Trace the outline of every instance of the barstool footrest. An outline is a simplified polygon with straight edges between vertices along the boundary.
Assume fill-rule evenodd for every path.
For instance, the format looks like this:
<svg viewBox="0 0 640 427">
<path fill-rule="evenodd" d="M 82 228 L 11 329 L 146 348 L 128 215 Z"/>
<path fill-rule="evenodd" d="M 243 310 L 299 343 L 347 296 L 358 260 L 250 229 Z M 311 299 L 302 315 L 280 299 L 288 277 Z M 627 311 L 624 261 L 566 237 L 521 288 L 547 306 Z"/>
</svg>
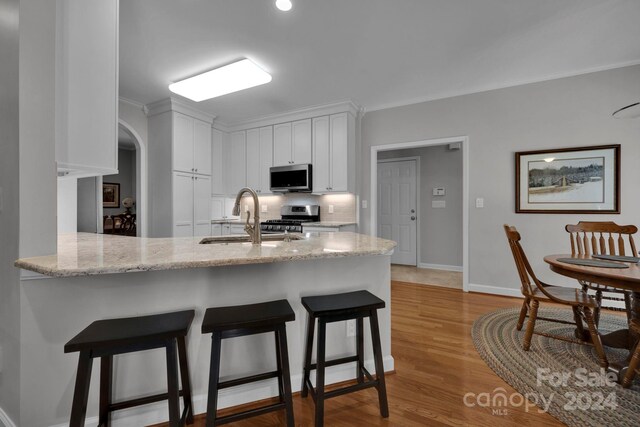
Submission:
<svg viewBox="0 0 640 427">
<path fill-rule="evenodd" d="M 338 365 L 353 362 L 358 362 L 358 358 L 356 354 L 355 356 L 350 356 L 342 358 L 331 360 L 325 362 L 325 367 L 335 366 Z M 314 370 L 317 369 L 317 363 L 314 363 L 310 365 L 310 370 Z"/>
<path fill-rule="evenodd" d="M 324 395 L 324 399 L 327 399 L 354 392 L 373 387 L 377 388 L 380 382 L 376 379 L 373 379 L 370 375 L 366 375 L 371 379 L 362 383 L 358 383 L 353 385 L 343 387 L 335 390 L 329 391 L 325 391 Z M 308 390 L 315 403 L 316 400 L 316 392 L 314 387 L 309 379 L 305 380 L 307 384 Z"/>
<path fill-rule="evenodd" d="M 241 412 L 221 417 L 215 417 L 215 424 L 218 425 L 229 423 L 256 416 L 283 409 L 287 409 L 285 403 L 274 403 L 276 404 L 269 405 L 262 407 Z"/>
<path fill-rule="evenodd" d="M 241 385 L 253 382 L 255 382 L 278 377 L 281 373 L 278 371 L 273 371 L 271 372 L 263 373 L 231 380 L 226 381 L 218 383 L 218 389 L 222 389 Z"/>
<path fill-rule="evenodd" d="M 168 393 L 161 393 L 159 394 L 142 397 L 128 400 L 112 403 L 107 407 L 109 412 L 121 410 L 144 405 L 168 399 Z M 183 395 L 183 391 L 179 389 L 179 396 L 182 397 Z"/>
</svg>

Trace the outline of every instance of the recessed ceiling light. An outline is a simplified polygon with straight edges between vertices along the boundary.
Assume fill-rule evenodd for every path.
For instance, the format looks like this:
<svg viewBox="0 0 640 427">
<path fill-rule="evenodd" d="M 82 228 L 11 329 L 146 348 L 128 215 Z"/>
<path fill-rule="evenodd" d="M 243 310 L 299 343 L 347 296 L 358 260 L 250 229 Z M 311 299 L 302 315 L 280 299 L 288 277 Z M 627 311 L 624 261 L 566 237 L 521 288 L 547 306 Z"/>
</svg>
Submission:
<svg viewBox="0 0 640 427">
<path fill-rule="evenodd" d="M 292 2 L 289 0 L 276 0 L 275 3 L 276 6 L 279 10 L 284 11 L 288 11 L 292 9 Z"/>
<path fill-rule="evenodd" d="M 272 80 L 272 76 L 249 59 L 244 59 L 239 61 L 204 73 L 169 85 L 169 90 L 175 93 L 197 102 L 231 93 L 267 83 Z"/>
</svg>

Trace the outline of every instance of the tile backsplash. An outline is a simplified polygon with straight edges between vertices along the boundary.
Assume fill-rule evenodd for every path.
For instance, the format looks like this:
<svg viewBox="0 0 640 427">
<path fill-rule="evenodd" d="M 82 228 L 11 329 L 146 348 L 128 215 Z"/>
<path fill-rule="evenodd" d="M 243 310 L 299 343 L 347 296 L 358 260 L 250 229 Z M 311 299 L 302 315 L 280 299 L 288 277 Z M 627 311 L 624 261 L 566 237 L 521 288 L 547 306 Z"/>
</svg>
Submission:
<svg viewBox="0 0 640 427">
<path fill-rule="evenodd" d="M 314 195 L 303 193 L 291 193 L 293 194 L 260 196 L 259 201 L 261 206 L 260 215 L 260 220 L 276 219 L 280 219 L 280 208 L 284 205 L 297 205 L 316 204 L 320 205 L 320 215 L 322 221 L 356 222 L 356 196 L 352 194 Z M 244 196 L 242 200 L 242 218 L 246 218 L 245 205 L 253 212 L 253 201 L 251 197 Z M 329 213 L 330 204 L 333 206 L 333 213 Z M 267 212 L 262 212 L 262 209 L 266 204 Z"/>
</svg>

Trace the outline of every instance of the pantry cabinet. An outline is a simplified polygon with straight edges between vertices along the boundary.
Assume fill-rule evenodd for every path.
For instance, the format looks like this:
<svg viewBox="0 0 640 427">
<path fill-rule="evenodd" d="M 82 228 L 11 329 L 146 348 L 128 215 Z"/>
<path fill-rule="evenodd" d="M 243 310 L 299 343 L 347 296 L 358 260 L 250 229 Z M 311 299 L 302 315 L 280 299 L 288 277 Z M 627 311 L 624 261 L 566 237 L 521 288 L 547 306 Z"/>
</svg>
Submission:
<svg viewBox="0 0 640 427">
<path fill-rule="evenodd" d="M 210 177 L 197 175 L 181 172 L 174 172 L 173 181 L 173 237 L 207 236 L 211 234 L 210 195 Z"/>
<path fill-rule="evenodd" d="M 213 118 L 172 98 L 148 105 L 148 169 L 149 173 L 150 225 L 149 231 L 151 237 L 177 237 L 211 235 L 211 216 L 212 130 L 211 126 Z"/>
<path fill-rule="evenodd" d="M 173 170 L 194 173 L 211 176 L 211 153 L 212 147 L 211 124 L 176 112 L 173 112 L 173 119 L 174 123 L 173 130 L 173 142 L 172 146 Z"/>
</svg>

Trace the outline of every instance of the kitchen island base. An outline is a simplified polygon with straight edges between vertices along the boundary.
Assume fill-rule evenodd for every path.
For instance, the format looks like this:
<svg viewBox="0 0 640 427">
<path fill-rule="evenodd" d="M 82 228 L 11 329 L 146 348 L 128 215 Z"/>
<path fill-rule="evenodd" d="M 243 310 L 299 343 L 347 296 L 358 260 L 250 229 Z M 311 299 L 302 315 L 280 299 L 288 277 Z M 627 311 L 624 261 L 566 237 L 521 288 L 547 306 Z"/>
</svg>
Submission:
<svg viewBox="0 0 640 427">
<path fill-rule="evenodd" d="M 385 300 L 386 308 L 379 311 L 380 333 L 385 370 L 393 370 L 390 341 L 390 255 L 354 256 L 220 267 L 100 275 L 23 281 L 21 292 L 21 426 L 68 426 L 77 358 L 63 353 L 63 344 L 93 320 L 195 309 L 196 315 L 188 339 L 188 351 L 192 377 L 194 413 L 206 413 L 208 369 L 211 341 L 210 336 L 200 334 L 200 327 L 205 309 L 209 307 L 248 304 L 278 299 L 287 299 L 296 313 L 296 320 L 287 324 L 293 392 L 299 391 L 301 385 L 306 313 L 300 302 L 301 297 L 365 289 Z M 114 361 L 114 391 L 117 398 L 125 399 L 157 393 L 166 388 L 164 352 L 152 350 L 140 354 L 136 353 L 119 356 Z M 270 333 L 233 339 L 232 345 L 222 346 L 221 378 L 228 379 L 247 374 L 246 367 L 251 366 L 258 373 L 271 370 L 276 366 L 274 342 Z M 277 379 L 270 379 L 263 382 L 222 390 L 219 397 L 219 409 L 275 396 L 278 392 Z M 146 425 L 168 420 L 167 404 L 159 403 L 116 413 L 113 418 L 113 426 Z M 355 338 L 346 336 L 345 323 L 339 322 L 327 326 L 327 358 L 342 357 L 355 354 Z M 87 424 L 97 424 L 99 369 L 94 369 L 87 413 Z M 326 384 L 352 379 L 355 371 L 355 363 L 327 369 Z M 368 344 L 364 362 L 369 370 L 374 370 L 373 355 Z"/>
</svg>

